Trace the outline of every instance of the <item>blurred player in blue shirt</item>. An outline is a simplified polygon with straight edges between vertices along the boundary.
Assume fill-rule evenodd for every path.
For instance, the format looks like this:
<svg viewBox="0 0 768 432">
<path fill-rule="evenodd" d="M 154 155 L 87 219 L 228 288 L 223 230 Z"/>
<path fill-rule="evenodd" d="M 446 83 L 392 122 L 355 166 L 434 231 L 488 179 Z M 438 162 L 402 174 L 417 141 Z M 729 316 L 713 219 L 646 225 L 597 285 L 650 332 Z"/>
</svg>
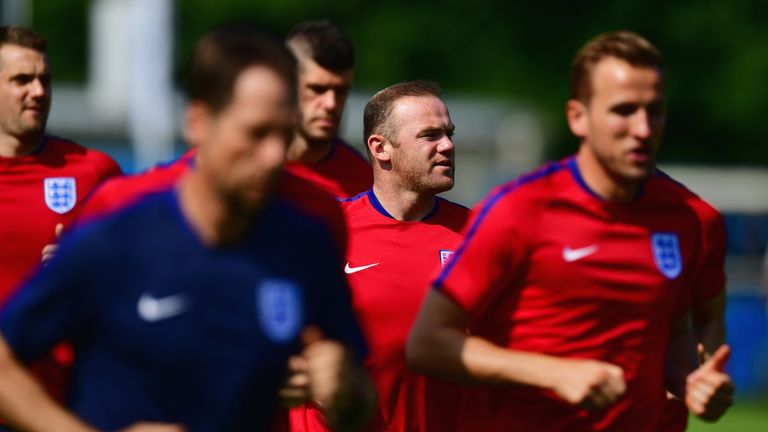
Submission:
<svg viewBox="0 0 768 432">
<path fill-rule="evenodd" d="M 0 317 L 0 416 L 22 430 L 114 430 L 146 422 L 131 430 L 173 430 L 174 425 L 194 431 L 265 430 L 270 420 L 289 356 L 301 352 L 294 369 L 304 377 L 309 396 L 319 401 L 340 428 L 358 408 L 366 382 L 352 358 L 364 345 L 351 310 L 348 292 L 335 252 L 333 240 L 322 225 L 272 197 L 283 166 L 287 145 L 292 136 L 295 105 L 295 68 L 293 59 L 280 43 L 253 30 L 241 27 L 217 29 L 204 37 L 195 49 L 187 84 L 189 103 L 185 117 L 185 138 L 198 147 L 197 166 L 173 188 L 144 198 L 133 206 L 64 237 L 58 254 L 7 304 Z M 62 339 L 72 341 L 77 354 L 68 411 L 51 401 L 19 363 L 37 358 Z"/>
</svg>

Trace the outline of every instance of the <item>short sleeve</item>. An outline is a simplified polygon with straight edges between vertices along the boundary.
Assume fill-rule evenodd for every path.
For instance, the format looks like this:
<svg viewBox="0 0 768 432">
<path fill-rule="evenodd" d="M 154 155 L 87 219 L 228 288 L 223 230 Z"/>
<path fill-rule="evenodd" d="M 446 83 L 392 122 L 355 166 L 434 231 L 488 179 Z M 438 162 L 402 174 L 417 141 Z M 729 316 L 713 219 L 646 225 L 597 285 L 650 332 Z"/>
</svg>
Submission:
<svg viewBox="0 0 768 432">
<path fill-rule="evenodd" d="M 473 210 L 471 218 L 464 230 L 464 239 L 453 258 L 439 274 L 434 283 L 435 288 L 450 298 L 472 316 L 477 317 L 495 300 L 503 289 L 509 285 L 520 268 L 526 254 L 525 240 L 521 233 L 520 218 L 512 212 L 513 205 L 509 199 L 509 195 L 501 191 L 494 195 L 490 196 L 485 202 Z"/>
<path fill-rule="evenodd" d="M 716 297 L 725 289 L 726 279 L 724 268 L 726 249 L 726 235 L 724 221 L 720 213 L 707 205 L 700 213 L 702 224 L 702 246 L 700 252 L 700 267 L 692 288 L 692 301 L 694 305 L 704 303 Z"/>
</svg>

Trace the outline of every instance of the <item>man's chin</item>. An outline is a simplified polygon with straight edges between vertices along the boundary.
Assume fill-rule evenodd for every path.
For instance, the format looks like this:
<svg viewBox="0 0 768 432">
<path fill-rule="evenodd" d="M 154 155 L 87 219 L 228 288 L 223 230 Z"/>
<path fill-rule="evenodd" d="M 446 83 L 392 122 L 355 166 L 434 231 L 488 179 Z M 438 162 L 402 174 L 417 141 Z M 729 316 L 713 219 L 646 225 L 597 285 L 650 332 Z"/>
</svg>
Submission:
<svg viewBox="0 0 768 432">
<path fill-rule="evenodd" d="M 338 128 L 314 128 L 310 130 L 305 135 L 308 141 L 313 142 L 327 142 L 333 139 L 337 134 Z"/>
<path fill-rule="evenodd" d="M 21 131 L 22 135 L 40 135 L 44 133 L 46 122 L 41 120 L 39 121 L 30 121 L 26 122 L 21 125 Z"/>
<path fill-rule="evenodd" d="M 449 179 L 451 180 L 446 179 L 446 180 L 434 183 L 431 187 L 431 192 L 437 194 L 441 193 L 446 192 L 452 189 L 454 185 L 454 179 Z"/>
<path fill-rule="evenodd" d="M 655 171 L 655 164 L 648 164 L 643 166 L 633 166 L 626 174 L 627 179 L 632 180 L 638 181 L 642 181 L 646 179 L 652 175 Z"/>
</svg>

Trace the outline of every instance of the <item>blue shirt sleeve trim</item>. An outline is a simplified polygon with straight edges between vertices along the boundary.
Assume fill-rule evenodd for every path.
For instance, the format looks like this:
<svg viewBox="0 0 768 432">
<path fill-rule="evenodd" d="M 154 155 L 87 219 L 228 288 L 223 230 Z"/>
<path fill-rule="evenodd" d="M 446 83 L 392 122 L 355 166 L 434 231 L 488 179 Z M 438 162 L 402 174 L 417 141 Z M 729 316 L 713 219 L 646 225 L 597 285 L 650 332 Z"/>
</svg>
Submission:
<svg viewBox="0 0 768 432">
<path fill-rule="evenodd" d="M 355 196 L 351 197 L 334 197 L 336 198 L 338 202 L 342 203 L 355 201 L 367 195 L 370 190 L 368 191 L 364 191 Z"/>
</svg>

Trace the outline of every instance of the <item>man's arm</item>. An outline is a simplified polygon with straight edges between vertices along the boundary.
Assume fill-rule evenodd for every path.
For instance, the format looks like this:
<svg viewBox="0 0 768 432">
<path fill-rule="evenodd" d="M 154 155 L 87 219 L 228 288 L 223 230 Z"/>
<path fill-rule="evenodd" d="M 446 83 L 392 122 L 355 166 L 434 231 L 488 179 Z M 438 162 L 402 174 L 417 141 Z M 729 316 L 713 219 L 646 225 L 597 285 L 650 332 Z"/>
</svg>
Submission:
<svg viewBox="0 0 768 432">
<path fill-rule="evenodd" d="M 5 338 L 0 333 L 0 417 L 16 429 L 31 432 L 49 432 L 54 430 L 58 432 L 96 432 L 96 430 L 83 422 L 52 399 L 47 393 L 16 359 L 6 342 Z M 139 422 L 121 431 L 125 432 L 184 432 L 184 428 L 178 425 L 144 422 Z"/>
<path fill-rule="evenodd" d="M 724 290 L 713 299 L 700 303 L 694 303 L 692 311 L 692 322 L 696 341 L 702 345 L 703 349 L 703 359 L 708 359 L 715 351 L 719 347 L 725 343 L 725 322 L 724 318 L 725 302 L 725 292 Z"/>
<path fill-rule="evenodd" d="M 690 317 L 686 315 L 677 319 L 673 324 L 669 342 L 667 362 L 667 382 L 668 390 L 683 401 L 691 412 L 701 418 L 708 421 L 715 421 L 721 417 L 732 404 L 734 387 L 730 376 L 723 371 L 731 349 L 726 345 L 721 345 L 700 367 L 697 360 L 695 344 L 689 324 Z"/>
<path fill-rule="evenodd" d="M 500 347 L 480 337 L 469 335 L 465 330 L 468 318 L 465 312 L 437 289 L 432 289 L 427 295 L 410 334 L 406 349 L 406 355 L 409 366 L 416 371 L 462 382 L 503 385 L 526 385 L 551 390 L 566 401 L 572 404 L 590 408 L 604 408 L 612 403 L 626 391 L 622 368 L 611 364 L 592 360 L 565 359 L 536 353 L 511 350 Z"/>
<path fill-rule="evenodd" d="M 55 402 L 15 358 L 6 342 L 4 337 L 0 334 L 0 417 L 16 428 L 27 431 L 52 431 L 52 425 L 56 425 L 56 430 L 63 431 L 95 431 L 68 412 Z"/>
<path fill-rule="evenodd" d="M 691 316 L 687 314 L 673 321 L 667 350 L 666 369 L 666 380 L 667 390 L 680 400 L 685 400 L 686 388 L 686 377 L 695 370 L 699 365 L 696 355 L 696 344 L 690 324 Z"/>
</svg>

